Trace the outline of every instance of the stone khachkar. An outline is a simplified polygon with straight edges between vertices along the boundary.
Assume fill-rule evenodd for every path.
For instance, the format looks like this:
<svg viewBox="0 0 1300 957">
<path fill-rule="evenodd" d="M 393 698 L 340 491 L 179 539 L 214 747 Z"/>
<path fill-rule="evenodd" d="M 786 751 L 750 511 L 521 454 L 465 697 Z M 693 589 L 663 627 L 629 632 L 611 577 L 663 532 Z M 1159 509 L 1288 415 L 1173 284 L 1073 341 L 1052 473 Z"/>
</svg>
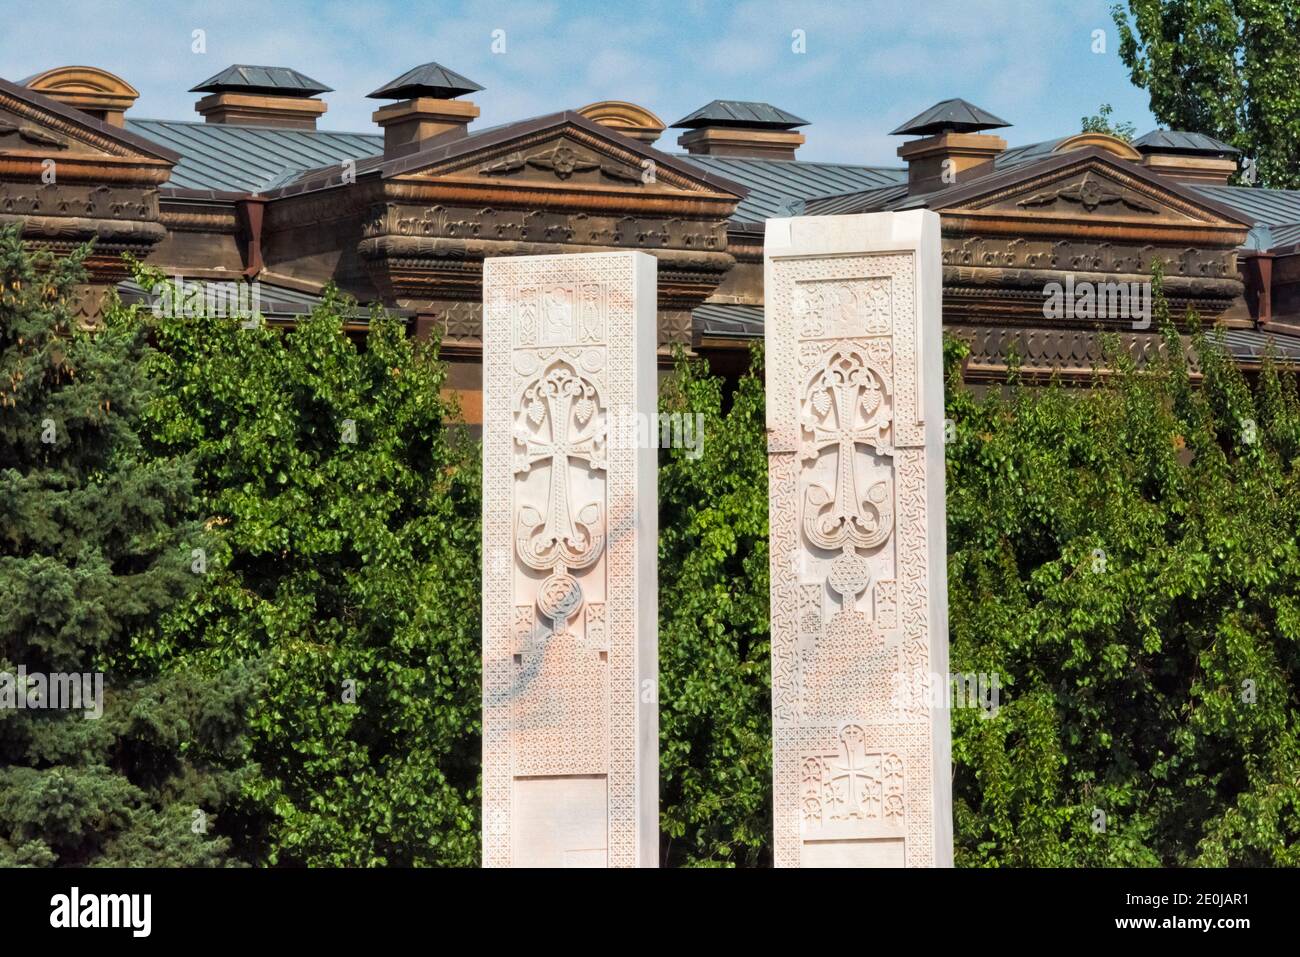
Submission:
<svg viewBox="0 0 1300 957">
<path fill-rule="evenodd" d="M 940 237 L 938 215 L 922 212 L 770 219 L 766 225 L 764 282 L 769 470 L 775 862 L 777 866 L 946 866 L 952 862 L 949 714 L 946 705 L 932 707 L 932 685 L 946 689 L 947 646 Z"/>
<path fill-rule="evenodd" d="M 488 258 L 484 267 L 483 682 L 483 864 L 490 867 L 657 866 L 658 852 L 657 588 L 657 454 L 652 442 L 614 441 L 628 421 L 653 421 L 657 401 L 656 258 L 641 252 Z"/>
</svg>

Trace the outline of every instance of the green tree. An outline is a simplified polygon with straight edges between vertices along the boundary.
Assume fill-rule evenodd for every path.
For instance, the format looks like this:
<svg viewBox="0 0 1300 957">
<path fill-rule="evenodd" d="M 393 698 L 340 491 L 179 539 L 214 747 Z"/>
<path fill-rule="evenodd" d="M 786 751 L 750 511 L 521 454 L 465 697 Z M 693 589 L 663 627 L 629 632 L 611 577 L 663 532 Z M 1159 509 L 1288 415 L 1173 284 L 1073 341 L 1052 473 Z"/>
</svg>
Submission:
<svg viewBox="0 0 1300 957">
<path fill-rule="evenodd" d="M 1151 112 L 1170 128 L 1206 133 L 1231 144 L 1258 163 L 1259 185 L 1290 189 L 1300 185 L 1300 94 L 1295 80 L 1300 73 L 1300 0 L 1129 0 L 1127 10 L 1118 3 L 1111 10 L 1121 38 L 1119 51 L 1134 84 L 1149 91 Z"/>
<path fill-rule="evenodd" d="M 1131 142 L 1136 136 L 1136 126 L 1130 122 L 1116 122 L 1112 120 L 1113 108 L 1108 102 L 1100 105 L 1098 114 L 1081 118 L 1081 132 L 1098 132 L 1118 137 L 1126 142 Z"/>
<path fill-rule="evenodd" d="M 660 633 L 661 821 L 666 865 L 759 865 L 771 862 L 771 753 L 767 465 L 761 354 L 755 351 L 753 367 L 727 398 L 721 380 L 709 374 L 704 360 L 677 359 L 676 374 L 664 384 L 660 411 L 702 415 L 702 452 L 674 448 L 660 453 Z"/>
<path fill-rule="evenodd" d="M 17 226 L 0 230 L 0 610 L 0 866 L 169 866 L 221 864 L 230 841 L 219 833 L 221 815 L 239 789 L 246 763 L 238 728 L 251 691 L 243 668 L 216 677 L 178 669 L 148 653 L 159 618 L 195 587 L 194 558 L 207 543 L 193 515 L 191 466 L 183 456 L 152 457 L 141 442 L 142 412 L 154 394 L 143 327 L 130 315 L 113 310 L 93 334 L 78 327 L 71 308 L 88 246 L 63 259 L 28 251 Z M 53 676 L 92 676 L 78 711 L 53 698 Z M 17 680 L 20 668 L 46 685 Z M 45 708 L 22 708 L 42 694 Z M 102 688 L 102 715 L 92 702 Z"/>
<path fill-rule="evenodd" d="M 1267 362 L 1253 389 L 1220 345 L 1197 332 L 1193 345 L 1205 378 L 1195 385 L 1162 297 L 1156 298 L 1169 358 L 1139 373 L 1116 348 L 1109 358 L 1116 375 L 1097 379 L 1089 391 L 1011 385 L 1010 395 L 977 399 L 952 377 L 947 405 L 956 433 L 947 447 L 950 628 L 953 670 L 1001 675 L 1001 709 L 994 719 L 968 709 L 953 711 L 957 861 L 968 866 L 1289 865 L 1300 863 L 1300 754 L 1296 707 L 1300 657 L 1300 404 L 1294 379 Z"/>
<path fill-rule="evenodd" d="M 446 373 L 435 346 L 410 340 L 399 320 L 375 312 L 362 347 L 347 337 L 344 324 L 354 305 L 332 293 L 290 331 L 213 316 L 165 315 L 152 320 L 159 350 L 154 365 L 167 390 L 149 417 L 160 449 L 193 455 L 200 498 L 220 538 L 218 566 L 187 606 L 169 617 L 160 655 L 189 649 L 216 668 L 235 661 L 257 662 L 264 674 L 264 692 L 252 715 L 251 745 L 263 772 L 245 791 L 240 849 L 249 860 L 269 864 L 341 866 L 474 864 L 478 857 L 479 675 L 479 496 L 477 444 L 452 426 L 454 407 L 440 395 Z M 140 281 L 151 287 L 162 277 L 145 272 Z"/>
</svg>

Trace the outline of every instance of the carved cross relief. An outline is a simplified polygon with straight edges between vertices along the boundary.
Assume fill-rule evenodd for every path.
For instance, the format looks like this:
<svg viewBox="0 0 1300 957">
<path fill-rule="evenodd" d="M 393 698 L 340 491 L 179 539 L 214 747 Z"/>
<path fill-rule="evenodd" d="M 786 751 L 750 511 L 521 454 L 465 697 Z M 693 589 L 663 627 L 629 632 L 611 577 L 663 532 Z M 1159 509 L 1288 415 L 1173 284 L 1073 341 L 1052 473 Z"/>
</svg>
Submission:
<svg viewBox="0 0 1300 957">
<path fill-rule="evenodd" d="M 515 475 L 529 474 L 535 465 L 547 463 L 545 513 L 530 505 L 522 505 L 517 512 L 515 539 L 519 559 L 531 569 L 552 571 L 539 587 L 537 603 L 542 613 L 551 620 L 553 635 L 566 634 L 569 619 L 581 606 L 584 598 L 579 583 L 568 572 L 590 567 L 601 555 L 604 543 L 605 514 L 602 501 L 596 500 L 577 505 L 572 499 L 570 474 L 575 465 L 585 465 L 590 472 L 605 471 L 605 416 L 598 414 L 600 399 L 594 383 L 578 374 L 571 364 L 559 359 L 524 390 L 522 409 L 515 428 L 516 458 Z"/>
<path fill-rule="evenodd" d="M 870 564 L 859 554 L 859 550 L 870 551 L 886 543 L 892 530 L 889 467 L 864 468 L 858 458 L 859 448 L 869 450 L 884 464 L 893 456 L 890 444 L 891 405 L 886 374 L 870 362 L 863 350 L 842 342 L 825 352 L 807 393 L 803 423 L 802 459 L 815 461 L 830 449 L 836 465 L 831 487 L 812 481 L 805 490 L 802 527 L 807 540 L 819 549 L 842 552 L 833 561 L 828 583 L 840 596 L 845 609 L 871 583 Z"/>
<path fill-rule="evenodd" d="M 605 349 L 594 344 L 604 336 L 606 293 L 601 283 L 551 282 L 523 288 L 518 295 L 514 366 L 517 397 L 512 411 L 514 556 L 524 570 L 546 574 L 524 585 L 533 602 L 516 607 L 513 719 L 520 747 L 514 761 L 515 773 L 587 773 L 604 767 L 608 750 L 607 701 L 609 682 L 603 578 L 584 579 L 598 570 L 606 550 L 607 404 L 604 392 Z"/>
<path fill-rule="evenodd" d="M 837 822 L 872 821 L 901 825 L 904 814 L 904 786 L 903 763 L 896 753 L 875 751 L 868 748 L 866 731 L 860 726 L 848 724 L 840 730 L 836 751 L 828 754 L 810 755 L 804 759 L 801 771 L 802 818 L 805 826 L 823 826 Z"/>
<path fill-rule="evenodd" d="M 888 279 L 867 278 L 853 281 L 795 283 L 792 295 L 792 312 L 800 332 L 801 373 L 806 386 L 800 400 L 799 454 L 810 476 L 802 495 L 800 525 L 806 543 L 814 552 L 834 553 L 826 583 L 838 597 L 842 614 L 853 612 L 858 597 L 873 584 L 871 557 L 890 541 L 893 528 L 893 413 L 892 354 L 887 333 L 890 320 Z"/>
<path fill-rule="evenodd" d="M 656 374 L 654 345 L 655 261 L 643 252 L 487 258 L 484 265 L 483 863 L 491 867 L 653 866 L 658 858 L 656 713 L 638 695 L 645 682 L 656 683 L 653 619 L 656 527 L 645 518 L 643 499 L 654 512 L 653 451 L 610 440 L 613 424 L 638 409 L 653 409 Z"/>
</svg>

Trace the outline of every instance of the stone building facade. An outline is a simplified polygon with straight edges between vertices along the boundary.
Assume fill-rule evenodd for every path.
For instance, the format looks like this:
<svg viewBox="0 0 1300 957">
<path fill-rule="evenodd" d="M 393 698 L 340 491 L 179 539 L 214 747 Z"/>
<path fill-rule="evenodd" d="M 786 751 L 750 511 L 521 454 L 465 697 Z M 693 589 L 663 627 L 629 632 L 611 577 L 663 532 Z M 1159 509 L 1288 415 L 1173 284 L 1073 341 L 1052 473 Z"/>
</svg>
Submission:
<svg viewBox="0 0 1300 957">
<path fill-rule="evenodd" d="M 1300 193 L 1229 185 L 1238 161 L 1231 148 L 1197 133 L 1156 131 L 1132 143 L 1094 132 L 1009 149 L 1000 119 L 959 99 L 938 104 L 893 131 L 903 137 L 899 168 L 801 161 L 808 122 L 769 104 L 715 100 L 679 121 L 678 150 L 659 149 L 667 125 L 645 107 L 612 100 L 476 130 L 478 84 L 438 64 L 423 64 L 376 91 L 375 129 L 354 133 L 318 129 L 329 88 L 289 68 L 232 66 L 196 86 L 198 120 L 152 120 L 131 115 L 137 92 L 123 79 L 90 67 L 59 67 L 18 82 L 0 81 L 0 222 L 20 221 L 29 242 L 60 251 L 96 237 L 81 311 L 92 320 L 110 288 L 129 298 L 149 295 L 129 282 L 121 254 L 129 253 L 190 282 L 258 282 L 263 315 L 284 323 L 308 310 L 331 282 L 363 304 L 379 303 L 405 317 L 414 336 L 438 331 L 467 420 L 477 422 L 481 406 L 482 265 L 491 256 L 640 249 L 658 259 L 657 333 L 665 366 L 675 344 L 696 351 L 727 375 L 745 367 L 750 342 L 762 336 L 763 223 L 768 217 L 929 208 L 942 217 L 944 327 L 970 345 L 969 378 L 1003 380 L 1013 351 L 1028 375 L 1086 379 L 1102 356 L 1099 332 L 1110 329 L 1140 362 L 1161 346 L 1157 330 L 1144 324 L 1139 303 L 1119 303 L 1116 292 L 1146 282 L 1157 259 L 1176 310 L 1193 306 L 1205 321 L 1223 326 L 1225 344 L 1244 367 L 1256 366 L 1266 348 L 1300 360 Z M 1055 283 L 1069 302 L 1053 314 L 1044 304 Z M 542 297 L 545 309 L 575 310 L 580 304 Z M 363 331 L 367 310 L 358 309 L 353 328 Z"/>
</svg>

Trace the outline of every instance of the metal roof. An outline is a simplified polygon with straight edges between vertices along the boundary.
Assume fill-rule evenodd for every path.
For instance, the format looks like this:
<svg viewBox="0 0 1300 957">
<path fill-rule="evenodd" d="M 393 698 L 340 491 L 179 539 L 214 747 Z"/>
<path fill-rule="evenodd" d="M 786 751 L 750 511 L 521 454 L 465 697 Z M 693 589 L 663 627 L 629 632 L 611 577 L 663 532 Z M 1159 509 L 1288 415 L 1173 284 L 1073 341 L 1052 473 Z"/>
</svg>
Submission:
<svg viewBox="0 0 1300 957">
<path fill-rule="evenodd" d="M 1051 154 L 1067 138 L 1063 137 L 1055 139 L 1010 148 L 995 156 L 993 161 L 995 169 L 1009 168 L 1039 159 Z"/>
<path fill-rule="evenodd" d="M 1300 191 L 1219 185 L 1200 185 L 1188 183 L 1188 188 L 1222 204 L 1250 216 L 1257 224 L 1261 223 L 1270 227 L 1300 222 Z"/>
<path fill-rule="evenodd" d="M 1165 153 L 1169 152 L 1199 155 L 1240 154 L 1240 150 L 1205 134 L 1194 132 L 1157 129 L 1149 132 L 1131 143 L 1140 152 L 1146 153 L 1157 152 Z"/>
<path fill-rule="evenodd" d="M 761 102 L 726 100 L 714 100 L 673 124 L 671 128 L 682 128 L 687 129 L 717 126 L 734 126 L 738 127 L 780 129 L 785 130 L 808 125 L 808 121 L 770 104 Z"/>
<path fill-rule="evenodd" d="M 951 98 L 939 102 L 896 128 L 890 135 L 918 134 L 923 135 L 948 131 L 969 132 L 1011 126 L 1008 122 L 961 98 Z"/>
<path fill-rule="evenodd" d="M 1272 242 L 1269 248 L 1277 248 L 1300 244 L 1300 223 L 1292 223 L 1273 227 L 1271 231 Z"/>
<path fill-rule="evenodd" d="M 863 213 L 887 209 L 908 195 L 908 183 L 903 182 L 881 187 L 812 199 L 806 202 L 801 215 L 830 215 Z"/>
<path fill-rule="evenodd" d="M 1271 348 L 1275 357 L 1290 362 L 1300 361 L 1300 336 L 1266 332 L 1258 330 L 1229 328 L 1211 332 L 1209 338 L 1211 343 L 1215 342 L 1215 335 L 1220 332 L 1229 353 L 1237 360 L 1261 360 Z"/>
<path fill-rule="evenodd" d="M 744 339 L 762 338 L 764 331 L 764 307 L 759 305 L 720 303 L 704 303 L 692 311 L 693 331 L 700 335 Z"/>
<path fill-rule="evenodd" d="M 333 92 L 331 88 L 297 71 L 287 67 L 244 65 L 236 64 L 228 67 L 192 88 L 189 92 L 247 92 L 286 96 L 308 97 L 325 92 Z"/>
<path fill-rule="evenodd" d="M 696 155 L 681 155 L 681 159 L 746 187 L 750 193 L 737 207 L 732 222 L 761 222 L 768 218 L 801 214 L 803 201 L 818 197 L 896 184 L 907 179 L 904 169 L 769 159 Z"/>
<path fill-rule="evenodd" d="M 128 131 L 168 147 L 182 157 L 166 186 L 183 188 L 241 192 L 265 191 L 292 179 L 301 171 L 372 156 L 383 151 L 383 134 L 363 134 L 328 131 L 205 123 L 200 121 L 179 121 L 136 119 L 127 115 L 125 122 Z"/>
<path fill-rule="evenodd" d="M 462 75 L 435 62 L 430 62 L 413 68 L 400 76 L 367 95 L 368 98 L 387 99 L 403 99 L 426 96 L 448 99 L 464 94 L 484 90 L 482 86 Z"/>
</svg>

